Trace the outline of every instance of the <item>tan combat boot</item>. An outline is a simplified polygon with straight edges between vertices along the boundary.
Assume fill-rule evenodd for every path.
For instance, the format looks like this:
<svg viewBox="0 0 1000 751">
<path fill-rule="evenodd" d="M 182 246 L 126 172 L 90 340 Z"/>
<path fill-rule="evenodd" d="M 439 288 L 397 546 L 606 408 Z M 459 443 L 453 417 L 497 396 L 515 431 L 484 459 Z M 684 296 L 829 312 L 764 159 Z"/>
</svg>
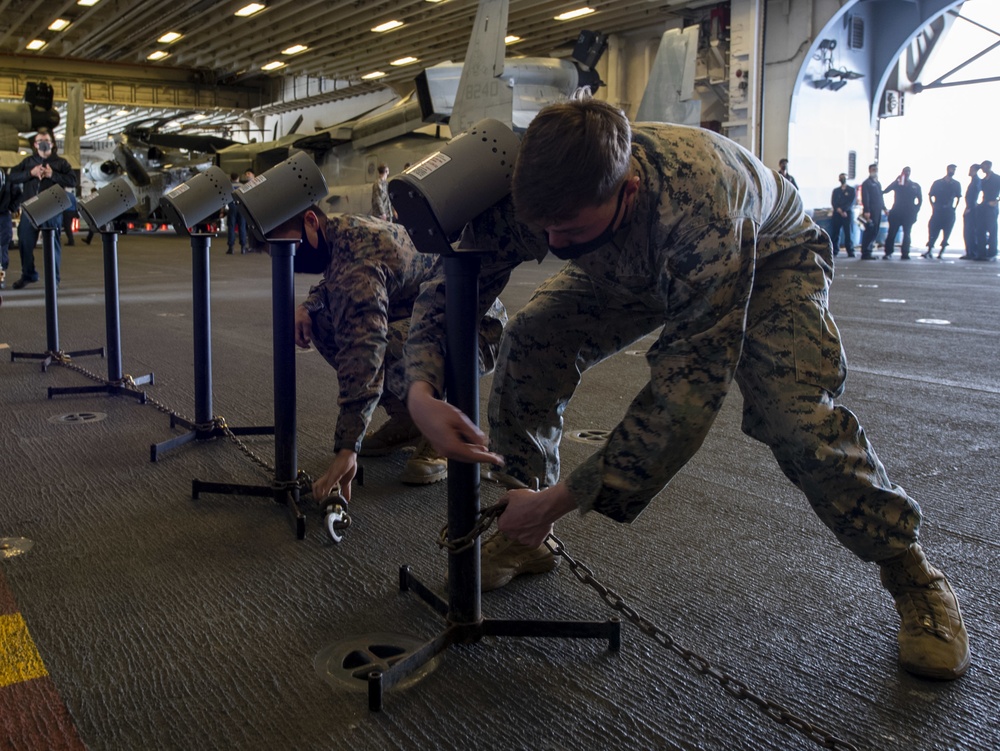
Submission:
<svg viewBox="0 0 1000 751">
<path fill-rule="evenodd" d="M 389 420 L 377 430 L 366 433 L 358 456 L 366 457 L 383 456 L 412 445 L 420 438 L 421 433 L 407 412 L 401 414 L 391 415 Z"/>
<path fill-rule="evenodd" d="M 561 559 L 555 556 L 544 543 L 535 548 L 519 543 L 498 531 L 484 542 L 481 549 L 481 591 L 485 592 L 500 588 L 508 584 L 515 577 L 525 574 L 540 574 L 554 570 L 559 564 Z"/>
<path fill-rule="evenodd" d="M 435 483 L 447 478 L 447 460 L 436 452 L 431 444 L 425 438 L 421 438 L 414 453 L 407 462 L 400 476 L 401 483 L 413 485 L 422 485 Z"/>
<path fill-rule="evenodd" d="M 921 677 L 944 680 L 956 679 L 965 673 L 971 661 L 967 634 L 960 611 L 959 604 L 944 574 L 929 564 L 920 546 L 915 543 L 902 555 L 880 562 L 882 583 L 893 597 L 902 622 L 898 636 L 900 665 L 906 670 Z"/>
</svg>

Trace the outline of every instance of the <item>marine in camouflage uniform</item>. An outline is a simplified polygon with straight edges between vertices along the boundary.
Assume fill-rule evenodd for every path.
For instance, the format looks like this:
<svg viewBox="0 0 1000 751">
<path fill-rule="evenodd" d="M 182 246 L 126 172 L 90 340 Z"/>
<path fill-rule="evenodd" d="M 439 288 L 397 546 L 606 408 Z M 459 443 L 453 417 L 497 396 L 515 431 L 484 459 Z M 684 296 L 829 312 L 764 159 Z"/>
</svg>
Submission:
<svg viewBox="0 0 1000 751">
<path fill-rule="evenodd" d="M 334 437 L 334 452 L 346 449 L 361 454 L 363 440 L 380 399 L 392 415 L 394 403 L 401 411 L 404 379 L 403 348 L 408 335 L 410 316 L 421 285 L 434 276 L 436 257 L 417 252 L 403 226 L 360 215 L 336 215 L 327 218 L 324 233 L 330 252 L 330 264 L 301 306 L 310 313 L 313 345 L 337 372 L 339 387 L 338 404 L 339 408 Z M 480 363 L 484 373 L 492 370 L 506 317 L 504 308 L 497 299 L 484 315 L 481 330 Z"/>
<path fill-rule="evenodd" d="M 659 336 L 646 355 L 651 375 L 603 446 L 569 474 L 562 484 L 581 512 L 594 510 L 618 522 L 632 522 L 700 447 L 735 379 L 744 397 L 743 431 L 768 445 L 787 477 L 804 492 L 816 513 L 844 545 L 864 561 L 883 562 L 883 580 L 899 603 L 912 595 L 912 579 L 923 577 L 934 590 L 949 587 L 942 574 L 927 564 L 916 542 L 922 513 L 916 503 L 890 479 L 854 414 L 834 402 L 844 389 L 846 362 L 838 331 L 827 305 L 833 266 L 831 239 L 808 217 L 793 186 L 736 143 L 702 129 L 660 124 L 633 126 L 630 172 L 639 186 L 629 214 L 606 244 L 569 262 L 542 286 L 511 322 L 502 343 L 489 406 L 490 449 L 505 459 L 505 473 L 526 486 L 554 487 L 559 481 L 563 413 L 584 371 L 661 327 Z M 516 222 L 513 201 L 508 198 L 471 223 L 465 242 L 486 251 L 481 280 L 484 299 L 499 293 L 516 265 L 546 255 L 546 236 Z M 440 392 L 443 355 L 437 332 L 443 324 L 443 283 L 428 286 L 418 301 L 407 349 L 408 381 L 426 381 Z M 945 642 L 944 666 L 919 664 L 926 655 L 900 657 L 906 668 L 931 677 L 958 677 L 968 665 L 967 640 L 950 587 L 946 603 L 933 605 L 933 629 L 904 616 L 904 631 L 915 630 Z M 545 572 L 544 550 L 507 553 L 497 535 L 483 545 L 483 577 L 486 582 L 489 556 L 523 556 L 528 568 L 506 563 L 499 587 L 516 574 Z M 902 557 L 910 568 L 900 575 Z"/>
</svg>

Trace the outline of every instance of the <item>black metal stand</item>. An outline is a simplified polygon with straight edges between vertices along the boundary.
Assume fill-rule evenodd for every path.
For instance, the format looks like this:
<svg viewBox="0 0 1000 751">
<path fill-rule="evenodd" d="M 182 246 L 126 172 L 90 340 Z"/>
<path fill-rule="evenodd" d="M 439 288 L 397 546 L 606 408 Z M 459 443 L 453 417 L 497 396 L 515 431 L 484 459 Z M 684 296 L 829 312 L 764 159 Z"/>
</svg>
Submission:
<svg viewBox="0 0 1000 751">
<path fill-rule="evenodd" d="M 105 384 L 95 386 L 48 388 L 48 395 L 50 399 L 57 394 L 105 393 L 112 395 L 125 395 L 137 398 L 142 405 L 148 400 L 145 392 L 124 386 L 121 350 L 119 280 L 118 272 L 117 233 L 110 231 L 102 231 L 103 250 L 108 378 Z M 134 385 L 154 384 L 154 375 L 152 373 L 131 380 Z"/>
<path fill-rule="evenodd" d="M 213 411 L 212 392 L 211 324 L 209 252 L 212 234 L 193 234 L 191 238 L 192 254 L 195 400 L 195 422 L 190 421 L 176 414 L 170 414 L 170 428 L 174 428 L 179 424 L 186 428 L 189 432 L 150 446 L 150 459 L 153 463 L 165 452 L 196 440 L 203 441 L 216 438 L 226 434 L 223 428 L 215 423 Z M 260 427 L 227 427 L 235 435 L 274 435 L 274 426 Z"/>
<path fill-rule="evenodd" d="M 104 348 L 82 350 L 62 353 L 59 348 L 58 311 L 58 297 L 55 264 L 55 237 L 57 230 L 50 227 L 42 227 L 40 231 L 42 238 L 43 258 L 44 266 L 47 351 L 42 353 L 11 352 L 11 361 L 18 359 L 29 359 L 42 360 L 41 366 L 42 372 L 46 371 L 51 362 L 62 357 L 75 357 L 89 355 L 99 355 L 103 357 L 105 353 Z M 25 217 L 21 221 L 31 221 Z"/>
<path fill-rule="evenodd" d="M 271 487 L 205 482 L 195 479 L 192 483 L 192 497 L 196 500 L 201 492 L 258 496 L 272 496 L 277 503 L 289 505 L 295 520 L 297 539 L 303 539 L 305 535 L 305 517 L 298 508 L 299 490 L 296 484 L 297 474 L 296 373 L 294 342 L 294 292 L 293 261 L 298 240 L 269 240 L 272 268 L 272 309 L 273 373 L 275 456 L 275 476 Z"/>
<path fill-rule="evenodd" d="M 368 676 L 368 698 L 370 711 L 381 711 L 384 692 L 418 670 L 437 655 L 453 645 L 478 642 L 483 636 L 606 638 L 612 651 L 620 649 L 620 622 L 616 619 L 589 622 L 573 621 L 483 620 L 481 609 L 480 541 L 478 537 L 470 549 L 449 555 L 449 602 L 444 601 L 415 578 L 407 565 L 399 568 L 400 591 L 412 591 L 447 620 L 448 625 L 444 631 L 385 670 L 374 670 Z M 478 296 L 479 257 L 472 252 L 460 251 L 456 255 L 445 257 L 447 332 L 446 381 L 449 401 L 478 424 L 479 403 L 478 372 Z M 479 465 L 448 460 L 448 526 L 451 539 L 460 538 L 472 530 L 480 514 Z"/>
</svg>

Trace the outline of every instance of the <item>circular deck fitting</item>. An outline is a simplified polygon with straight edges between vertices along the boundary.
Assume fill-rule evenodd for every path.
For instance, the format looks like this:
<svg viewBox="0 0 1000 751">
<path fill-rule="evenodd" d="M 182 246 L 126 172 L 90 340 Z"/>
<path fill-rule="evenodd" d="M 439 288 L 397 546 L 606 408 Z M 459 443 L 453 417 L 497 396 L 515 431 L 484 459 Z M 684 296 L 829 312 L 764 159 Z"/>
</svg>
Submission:
<svg viewBox="0 0 1000 751">
<path fill-rule="evenodd" d="M 102 421 L 107 417 L 107 413 L 97 412 L 75 412 L 53 416 L 48 418 L 49 422 L 71 424 L 82 424 Z"/>
<path fill-rule="evenodd" d="M 584 430 L 571 431 L 566 434 L 569 439 L 583 443 L 606 443 L 610 435 L 610 431 L 599 429 L 586 429 Z"/>
<path fill-rule="evenodd" d="M 7 537 L 5 538 L 0 538 L 0 559 L 4 560 L 15 557 L 27 552 L 32 548 L 34 544 L 32 540 L 25 538 L 19 538 Z"/>
<path fill-rule="evenodd" d="M 347 686 L 360 691 L 368 691 L 368 675 L 375 670 L 385 672 L 395 664 L 424 645 L 424 641 L 411 636 L 395 633 L 375 633 L 355 637 L 326 647 L 320 651 L 314 660 L 314 668 L 323 680 L 333 686 Z M 435 657 L 399 683 L 398 688 L 409 688 L 434 670 L 439 662 L 439 657 Z"/>
</svg>

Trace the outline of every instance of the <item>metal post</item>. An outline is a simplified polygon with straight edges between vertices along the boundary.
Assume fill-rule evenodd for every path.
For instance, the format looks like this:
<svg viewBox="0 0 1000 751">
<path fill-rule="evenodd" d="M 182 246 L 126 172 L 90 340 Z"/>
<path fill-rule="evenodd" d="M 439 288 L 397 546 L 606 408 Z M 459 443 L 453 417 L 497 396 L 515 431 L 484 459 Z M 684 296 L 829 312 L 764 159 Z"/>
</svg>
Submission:
<svg viewBox="0 0 1000 751">
<path fill-rule="evenodd" d="M 211 320 L 210 297 L 210 263 L 209 254 L 211 234 L 191 235 L 192 259 L 193 296 L 194 371 L 195 383 L 195 421 L 202 426 L 213 421 L 212 382 Z"/>
<path fill-rule="evenodd" d="M 480 264 L 478 256 L 459 256 L 444 258 L 446 285 L 447 335 L 446 385 L 448 401 L 469 417 L 473 424 L 479 424 L 478 311 L 479 304 L 478 283 Z M 477 623 L 481 620 L 480 559 L 480 538 L 466 551 L 449 556 L 449 621 L 458 624 Z M 449 532 L 454 537 L 464 536 L 474 527 L 480 512 L 480 476 L 478 464 L 448 460 L 448 508 Z"/>
</svg>

